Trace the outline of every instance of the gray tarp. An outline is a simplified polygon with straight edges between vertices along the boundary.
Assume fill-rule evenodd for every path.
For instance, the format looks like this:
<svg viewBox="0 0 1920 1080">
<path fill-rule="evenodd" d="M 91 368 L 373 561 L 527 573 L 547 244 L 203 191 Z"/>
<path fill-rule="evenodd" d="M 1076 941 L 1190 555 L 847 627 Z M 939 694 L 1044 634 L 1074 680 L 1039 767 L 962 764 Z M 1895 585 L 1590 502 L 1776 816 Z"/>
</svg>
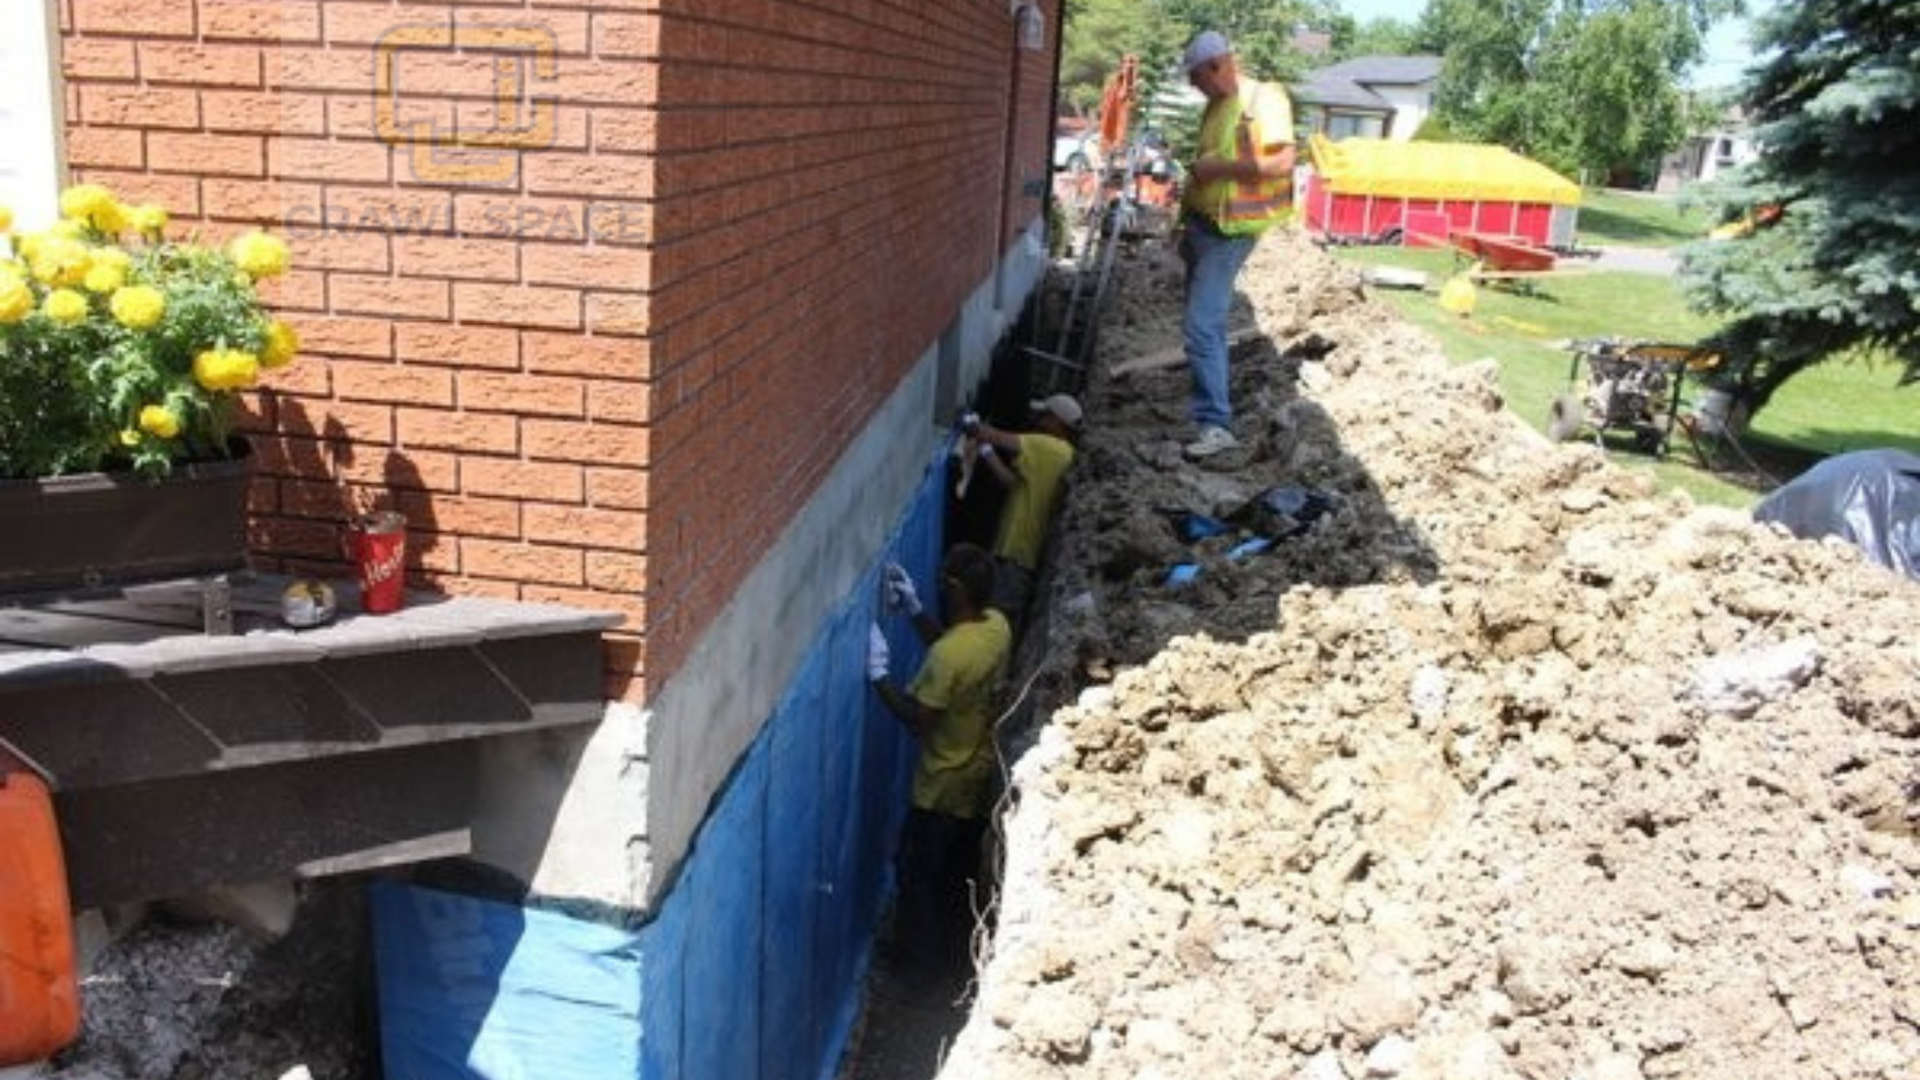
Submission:
<svg viewBox="0 0 1920 1080">
<path fill-rule="evenodd" d="M 1884 449 L 1852 452 L 1827 459 L 1767 496 L 1753 511 L 1756 521 L 1780 523 L 1795 535 L 1803 538 L 1840 537 L 1855 545 L 1871 560 L 1920 581 L 1920 455 Z"/>
</svg>

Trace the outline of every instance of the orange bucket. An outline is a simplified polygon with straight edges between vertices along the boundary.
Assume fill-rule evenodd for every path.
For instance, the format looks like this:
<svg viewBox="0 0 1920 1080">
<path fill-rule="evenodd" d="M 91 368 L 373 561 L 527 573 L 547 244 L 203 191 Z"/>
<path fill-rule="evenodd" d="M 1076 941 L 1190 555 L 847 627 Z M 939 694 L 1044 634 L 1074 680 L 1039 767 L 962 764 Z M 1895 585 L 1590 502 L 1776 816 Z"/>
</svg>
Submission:
<svg viewBox="0 0 1920 1080">
<path fill-rule="evenodd" d="M 49 789 L 36 774 L 0 767 L 0 1067 L 39 1061 L 72 1042 L 78 1034 L 80 1014 L 72 925 L 63 859 Z"/>
</svg>

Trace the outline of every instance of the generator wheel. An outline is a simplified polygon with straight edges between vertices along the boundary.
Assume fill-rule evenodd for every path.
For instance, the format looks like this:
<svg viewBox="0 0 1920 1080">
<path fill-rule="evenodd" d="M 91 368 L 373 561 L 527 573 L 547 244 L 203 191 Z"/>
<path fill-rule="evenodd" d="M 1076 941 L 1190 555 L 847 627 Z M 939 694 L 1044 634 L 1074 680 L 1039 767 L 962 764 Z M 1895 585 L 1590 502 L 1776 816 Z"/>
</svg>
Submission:
<svg viewBox="0 0 1920 1080">
<path fill-rule="evenodd" d="M 1583 406 L 1580 400 L 1572 395 L 1561 395 L 1552 401 L 1550 408 L 1545 432 L 1553 442 L 1566 442 L 1577 436 L 1583 425 Z"/>
</svg>

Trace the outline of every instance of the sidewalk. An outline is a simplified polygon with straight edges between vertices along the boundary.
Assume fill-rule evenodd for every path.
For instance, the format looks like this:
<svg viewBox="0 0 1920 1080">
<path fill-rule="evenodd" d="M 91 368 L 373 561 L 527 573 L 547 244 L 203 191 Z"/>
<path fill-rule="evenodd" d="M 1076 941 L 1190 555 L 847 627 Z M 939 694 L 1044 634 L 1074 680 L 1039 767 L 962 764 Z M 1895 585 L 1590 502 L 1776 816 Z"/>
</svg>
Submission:
<svg viewBox="0 0 1920 1080">
<path fill-rule="evenodd" d="M 1678 270 L 1678 259 L 1670 249 L 1617 246 L 1603 246 L 1598 249 L 1600 253 L 1590 264 L 1594 269 L 1664 275 L 1670 276 Z"/>
</svg>

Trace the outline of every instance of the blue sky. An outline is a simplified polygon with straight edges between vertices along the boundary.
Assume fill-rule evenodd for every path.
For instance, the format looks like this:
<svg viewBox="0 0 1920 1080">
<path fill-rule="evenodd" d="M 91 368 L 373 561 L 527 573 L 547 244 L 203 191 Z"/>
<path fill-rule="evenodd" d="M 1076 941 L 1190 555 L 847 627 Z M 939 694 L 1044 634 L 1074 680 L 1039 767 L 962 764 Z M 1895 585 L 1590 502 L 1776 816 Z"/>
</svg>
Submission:
<svg viewBox="0 0 1920 1080">
<path fill-rule="evenodd" d="M 1708 39 L 1706 59 L 1694 72 L 1690 81 L 1696 87 L 1730 86 L 1738 80 L 1752 53 L 1748 42 L 1749 24 L 1747 19 L 1725 20 L 1714 28 Z M 1424 5 L 1418 0 L 1339 0 L 1341 7 L 1360 21 L 1383 16 L 1407 21 L 1415 18 Z M 1774 7 L 1775 0 L 1748 0 L 1748 7 L 1756 12 Z"/>
</svg>

